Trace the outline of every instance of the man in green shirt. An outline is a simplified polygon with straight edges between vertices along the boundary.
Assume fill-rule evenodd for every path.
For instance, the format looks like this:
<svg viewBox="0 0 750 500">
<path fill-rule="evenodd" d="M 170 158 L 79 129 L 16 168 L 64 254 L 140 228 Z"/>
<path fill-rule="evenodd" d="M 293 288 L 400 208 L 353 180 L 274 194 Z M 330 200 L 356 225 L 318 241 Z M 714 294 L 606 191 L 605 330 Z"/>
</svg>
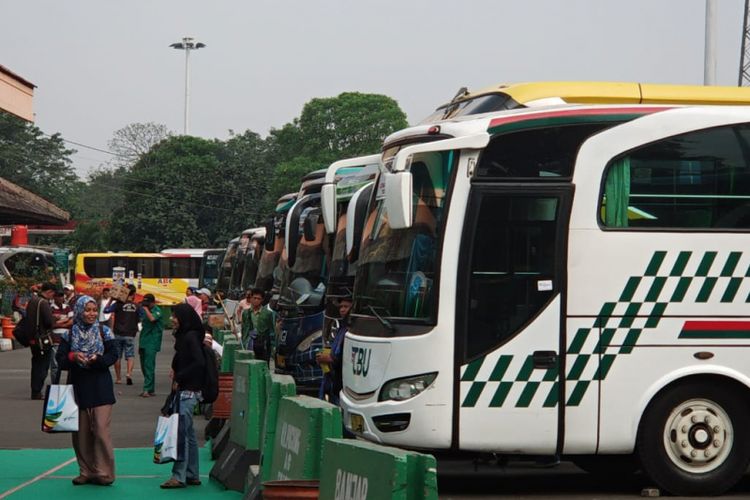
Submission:
<svg viewBox="0 0 750 500">
<path fill-rule="evenodd" d="M 263 306 L 264 291 L 258 288 L 253 288 L 250 292 L 250 307 L 242 313 L 242 343 L 255 352 L 255 359 L 268 361 L 271 349 L 271 339 L 274 333 L 274 326 L 273 313 L 268 308 Z"/>
<path fill-rule="evenodd" d="M 139 349 L 141 367 L 144 377 L 144 385 L 141 397 L 150 397 L 155 395 L 155 369 L 156 357 L 161 348 L 163 330 L 162 317 L 162 311 L 156 304 L 154 294 L 146 294 L 143 299 L 141 306 L 142 314 L 142 329 L 140 334 Z"/>
</svg>

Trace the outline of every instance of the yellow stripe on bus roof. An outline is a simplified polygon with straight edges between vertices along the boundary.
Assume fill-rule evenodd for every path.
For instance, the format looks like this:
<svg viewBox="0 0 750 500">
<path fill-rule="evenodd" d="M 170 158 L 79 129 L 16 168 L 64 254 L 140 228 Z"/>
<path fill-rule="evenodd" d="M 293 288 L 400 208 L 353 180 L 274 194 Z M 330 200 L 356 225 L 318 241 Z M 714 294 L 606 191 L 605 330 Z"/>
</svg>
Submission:
<svg viewBox="0 0 750 500">
<path fill-rule="evenodd" d="M 750 88 L 745 87 L 659 84 L 628 82 L 592 82 L 555 81 L 551 82 L 526 82 L 497 85 L 466 94 L 455 102 L 459 102 L 488 94 L 506 93 L 522 105 L 539 99 L 550 98 L 559 98 L 569 103 L 612 104 L 622 103 L 627 104 L 651 104 L 655 103 L 674 104 L 750 104 Z"/>
</svg>

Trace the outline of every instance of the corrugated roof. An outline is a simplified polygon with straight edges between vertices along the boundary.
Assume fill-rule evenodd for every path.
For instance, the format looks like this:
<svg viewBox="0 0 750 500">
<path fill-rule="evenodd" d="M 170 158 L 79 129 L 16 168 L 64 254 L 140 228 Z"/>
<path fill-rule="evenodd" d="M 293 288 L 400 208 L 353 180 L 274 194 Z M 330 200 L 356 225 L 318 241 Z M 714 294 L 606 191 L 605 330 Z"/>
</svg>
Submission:
<svg viewBox="0 0 750 500">
<path fill-rule="evenodd" d="M 0 224 L 65 224 L 70 218 L 70 214 L 39 196 L 5 179 L 0 177 Z"/>
</svg>

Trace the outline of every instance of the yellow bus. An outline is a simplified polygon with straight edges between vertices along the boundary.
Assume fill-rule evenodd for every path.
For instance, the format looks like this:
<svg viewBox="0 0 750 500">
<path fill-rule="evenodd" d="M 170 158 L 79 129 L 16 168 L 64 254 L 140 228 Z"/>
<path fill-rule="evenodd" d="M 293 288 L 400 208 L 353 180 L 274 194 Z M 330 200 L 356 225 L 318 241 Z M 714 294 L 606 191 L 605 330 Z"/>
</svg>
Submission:
<svg viewBox="0 0 750 500">
<path fill-rule="evenodd" d="M 153 294 L 160 305 L 173 305 L 184 301 L 187 286 L 197 287 L 201 263 L 201 258 L 187 253 L 182 254 L 176 253 L 82 253 L 77 255 L 75 270 L 75 293 L 99 297 L 103 288 L 111 286 L 114 277 L 136 287 L 136 300 L 140 301 L 143 295 L 149 293 Z"/>
<path fill-rule="evenodd" d="M 527 107 L 535 107 L 562 104 L 661 104 L 684 105 L 747 105 L 750 101 L 750 88 L 718 86 L 658 84 L 631 82 L 550 81 L 542 82 L 503 83 L 475 91 L 470 91 L 465 88 L 460 89 L 450 102 L 440 106 L 420 123 L 425 124 L 462 116 Z"/>
</svg>

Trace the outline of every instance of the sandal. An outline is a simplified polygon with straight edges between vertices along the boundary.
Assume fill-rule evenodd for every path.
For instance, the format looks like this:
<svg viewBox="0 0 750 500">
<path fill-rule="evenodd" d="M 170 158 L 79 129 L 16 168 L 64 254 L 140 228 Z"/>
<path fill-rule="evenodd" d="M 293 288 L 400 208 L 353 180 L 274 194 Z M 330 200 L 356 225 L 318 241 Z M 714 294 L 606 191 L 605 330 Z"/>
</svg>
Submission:
<svg viewBox="0 0 750 500">
<path fill-rule="evenodd" d="M 133 381 L 131 377 L 129 376 L 127 376 L 126 379 L 126 384 L 129 385 L 133 385 Z"/>
<path fill-rule="evenodd" d="M 173 478 L 171 478 L 165 482 L 160 485 L 160 488 L 165 489 L 171 489 L 184 488 L 186 487 L 185 483 L 180 482 L 177 480 Z"/>
<path fill-rule="evenodd" d="M 192 486 L 200 486 L 202 483 L 200 479 L 187 479 L 186 482 L 187 485 Z"/>
<path fill-rule="evenodd" d="M 145 398 L 153 397 L 152 396 L 152 394 L 147 392 L 144 392 L 140 394 L 140 397 Z"/>
</svg>

